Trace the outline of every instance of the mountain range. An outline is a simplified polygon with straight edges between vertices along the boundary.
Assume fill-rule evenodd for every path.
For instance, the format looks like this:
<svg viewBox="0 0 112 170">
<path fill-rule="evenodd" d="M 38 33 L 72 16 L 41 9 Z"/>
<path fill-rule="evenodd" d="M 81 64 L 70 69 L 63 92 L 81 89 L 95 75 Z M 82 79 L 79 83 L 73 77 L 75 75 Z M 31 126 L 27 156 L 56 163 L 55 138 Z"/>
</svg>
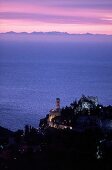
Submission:
<svg viewBox="0 0 112 170">
<path fill-rule="evenodd" d="M 106 42 L 104 41 L 109 42 L 107 41 L 112 42 L 112 35 L 102 34 L 93 34 L 89 33 L 81 34 L 72 34 L 65 32 L 55 32 L 57 31 L 50 32 L 33 32 L 29 33 L 27 32 L 22 32 L 16 33 L 18 32 L 9 31 L 11 32 L 1 33 L 0 34 L 0 40 L 6 40 L 4 41 L 10 40 L 10 41 L 14 40 L 13 41 L 17 40 L 22 41 L 51 41 L 55 42 L 54 41 L 64 42 L 62 41 L 66 42 L 70 41 L 74 42 L 77 41 L 75 42 L 81 41 L 79 42 L 84 41 L 90 41 L 97 42 L 95 41 L 102 42 Z"/>
<path fill-rule="evenodd" d="M 112 35 L 104 34 L 94 34 L 90 33 L 78 34 L 73 34 L 66 32 L 59 32 L 55 31 L 49 32 L 36 32 L 36 31 L 28 33 L 29 32 L 20 32 L 8 31 L 10 32 L 0 33 L 1 34 L 20 34 L 27 35 L 25 34 L 30 35 L 61 35 L 74 36 L 78 36 L 76 35 L 81 36 L 112 36 Z"/>
</svg>

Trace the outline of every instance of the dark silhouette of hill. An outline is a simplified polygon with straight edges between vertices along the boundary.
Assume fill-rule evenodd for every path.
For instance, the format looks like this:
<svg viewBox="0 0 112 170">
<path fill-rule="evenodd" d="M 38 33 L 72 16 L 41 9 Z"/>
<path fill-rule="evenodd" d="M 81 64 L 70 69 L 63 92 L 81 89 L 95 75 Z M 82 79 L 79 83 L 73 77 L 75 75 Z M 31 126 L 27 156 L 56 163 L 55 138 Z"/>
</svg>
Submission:
<svg viewBox="0 0 112 170">
<path fill-rule="evenodd" d="M 7 129 L 0 126 L 0 137 L 4 136 L 8 136 L 12 134 L 13 134 L 13 132 Z"/>
</svg>

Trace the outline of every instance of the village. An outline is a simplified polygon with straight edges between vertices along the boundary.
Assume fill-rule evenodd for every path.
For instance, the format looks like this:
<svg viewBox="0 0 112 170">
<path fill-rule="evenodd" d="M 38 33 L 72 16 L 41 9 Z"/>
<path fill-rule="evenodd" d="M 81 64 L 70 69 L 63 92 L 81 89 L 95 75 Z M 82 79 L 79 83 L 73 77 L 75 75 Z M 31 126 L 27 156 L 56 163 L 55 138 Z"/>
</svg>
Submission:
<svg viewBox="0 0 112 170">
<path fill-rule="evenodd" d="M 98 102 L 98 97 L 88 96 L 82 95 L 82 97 L 77 101 L 72 102 L 69 107 L 67 106 L 64 108 L 60 108 L 60 98 L 56 98 L 56 107 L 55 109 L 51 109 L 47 115 L 46 114 L 46 118 L 40 120 L 40 127 L 43 128 L 51 127 L 59 129 L 63 129 L 78 130 L 83 131 L 88 128 L 100 128 L 103 130 L 112 130 L 112 108 L 111 106 L 105 107 Z"/>
</svg>

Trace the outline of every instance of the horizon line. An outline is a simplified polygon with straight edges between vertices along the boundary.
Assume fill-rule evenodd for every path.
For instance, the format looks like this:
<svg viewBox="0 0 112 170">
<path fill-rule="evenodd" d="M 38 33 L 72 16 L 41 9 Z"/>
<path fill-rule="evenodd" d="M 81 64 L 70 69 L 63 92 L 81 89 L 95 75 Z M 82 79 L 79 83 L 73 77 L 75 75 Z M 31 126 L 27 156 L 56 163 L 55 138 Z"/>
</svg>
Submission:
<svg viewBox="0 0 112 170">
<path fill-rule="evenodd" d="M 13 31 L 9 31 L 7 32 L 0 32 L 0 34 L 8 34 L 8 33 L 12 34 L 10 33 L 15 34 L 13 33 L 19 34 L 24 33 L 29 34 L 36 33 L 34 34 L 39 33 L 43 34 L 50 33 L 60 34 L 71 35 L 101 35 L 108 36 L 112 36 L 112 34 L 104 34 L 100 33 L 102 34 L 96 33 L 92 33 L 88 32 L 84 33 L 71 33 L 67 32 L 55 31 L 44 31 L 46 32 L 40 31 L 34 31 L 30 32 L 24 31 L 19 32 Z"/>
</svg>

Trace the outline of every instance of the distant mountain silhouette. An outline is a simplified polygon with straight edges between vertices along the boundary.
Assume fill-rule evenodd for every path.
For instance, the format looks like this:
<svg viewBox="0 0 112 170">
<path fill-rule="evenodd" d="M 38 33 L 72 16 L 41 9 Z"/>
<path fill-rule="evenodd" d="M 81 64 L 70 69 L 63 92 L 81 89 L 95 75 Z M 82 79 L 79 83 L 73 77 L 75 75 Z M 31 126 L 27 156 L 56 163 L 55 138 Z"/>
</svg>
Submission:
<svg viewBox="0 0 112 170">
<path fill-rule="evenodd" d="M 88 42 L 112 42 L 112 35 L 100 34 L 84 33 L 86 34 L 72 34 L 65 32 L 59 32 L 55 31 L 49 32 L 37 32 L 35 31 L 30 33 L 26 32 L 21 32 L 17 33 L 19 32 L 9 31 L 11 32 L 1 33 L 0 34 L 0 40 L 3 41 L 1 40 L 10 41 L 36 41 L 40 42 L 44 41 L 49 42 L 85 42 L 83 41 Z"/>
<path fill-rule="evenodd" d="M 21 32 L 17 33 L 19 32 L 9 31 L 11 32 L 1 33 L 0 34 L 20 34 L 25 35 L 23 34 L 28 35 L 26 34 L 31 35 L 61 35 L 74 36 L 112 36 L 112 35 L 102 34 L 94 34 L 90 33 L 78 34 L 73 34 L 66 32 L 59 32 L 55 31 L 49 32 L 37 32 L 35 31 L 30 33 L 26 32 Z"/>
</svg>

